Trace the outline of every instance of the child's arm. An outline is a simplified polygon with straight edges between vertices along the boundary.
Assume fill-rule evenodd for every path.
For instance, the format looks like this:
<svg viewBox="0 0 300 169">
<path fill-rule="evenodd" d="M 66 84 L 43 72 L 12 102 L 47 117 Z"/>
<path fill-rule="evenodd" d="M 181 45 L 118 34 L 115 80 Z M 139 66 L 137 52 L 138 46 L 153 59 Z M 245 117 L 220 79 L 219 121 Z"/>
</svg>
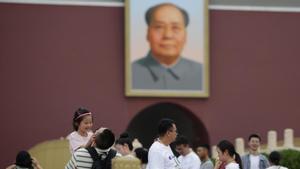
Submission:
<svg viewBox="0 0 300 169">
<path fill-rule="evenodd" d="M 32 161 L 34 169 L 43 169 L 39 163 L 36 158 L 32 157 Z"/>
<path fill-rule="evenodd" d="M 9 166 L 5 169 L 15 169 L 16 167 L 16 165 L 14 164 Z"/>
</svg>

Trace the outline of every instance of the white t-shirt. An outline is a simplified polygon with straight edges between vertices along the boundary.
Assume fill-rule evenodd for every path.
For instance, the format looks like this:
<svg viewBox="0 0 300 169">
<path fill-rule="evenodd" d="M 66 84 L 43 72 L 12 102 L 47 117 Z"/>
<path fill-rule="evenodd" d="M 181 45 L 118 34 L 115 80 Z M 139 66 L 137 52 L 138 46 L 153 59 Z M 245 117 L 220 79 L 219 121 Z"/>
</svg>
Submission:
<svg viewBox="0 0 300 169">
<path fill-rule="evenodd" d="M 93 132 L 88 132 L 88 136 L 85 137 L 80 135 L 77 131 L 74 131 L 68 135 L 67 138 L 69 141 L 69 145 L 71 154 L 73 154 L 75 150 L 77 150 L 81 146 L 85 146 L 90 139 L 93 134 Z"/>
<path fill-rule="evenodd" d="M 174 155 L 170 147 L 163 144 L 158 141 L 155 141 L 151 146 L 149 150 L 148 156 L 148 160 L 147 169 L 180 169 L 179 164 L 180 166 L 178 159 Z"/>
<path fill-rule="evenodd" d="M 201 163 L 201 162 L 198 156 L 192 151 L 190 153 L 184 156 L 182 156 L 182 155 L 178 157 L 178 161 L 180 162 L 180 165 L 182 169 L 200 169 Z"/>
<path fill-rule="evenodd" d="M 250 169 L 259 169 L 259 162 L 260 158 L 259 160 L 259 155 L 251 155 L 250 153 Z"/>
<path fill-rule="evenodd" d="M 276 165 L 272 166 L 265 169 L 288 169 L 288 168 L 280 166 L 274 166 Z"/>
<path fill-rule="evenodd" d="M 228 164 L 225 166 L 225 169 L 240 169 L 239 164 L 232 162 Z"/>
</svg>

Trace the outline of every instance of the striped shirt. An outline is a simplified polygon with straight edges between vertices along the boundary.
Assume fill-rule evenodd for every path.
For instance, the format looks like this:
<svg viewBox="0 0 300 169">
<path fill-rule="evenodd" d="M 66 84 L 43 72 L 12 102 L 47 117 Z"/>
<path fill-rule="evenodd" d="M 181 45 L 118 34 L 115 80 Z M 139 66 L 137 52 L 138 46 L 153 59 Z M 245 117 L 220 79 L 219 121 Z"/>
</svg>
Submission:
<svg viewBox="0 0 300 169">
<path fill-rule="evenodd" d="M 65 167 L 65 169 L 90 169 L 92 167 L 93 161 L 92 157 L 91 156 L 88 151 L 84 148 L 81 148 L 76 151 L 75 151 L 70 160 Z M 95 148 L 98 154 L 101 154 L 105 152 L 107 152 L 111 149 L 104 150 L 101 150 L 97 148 Z"/>
</svg>

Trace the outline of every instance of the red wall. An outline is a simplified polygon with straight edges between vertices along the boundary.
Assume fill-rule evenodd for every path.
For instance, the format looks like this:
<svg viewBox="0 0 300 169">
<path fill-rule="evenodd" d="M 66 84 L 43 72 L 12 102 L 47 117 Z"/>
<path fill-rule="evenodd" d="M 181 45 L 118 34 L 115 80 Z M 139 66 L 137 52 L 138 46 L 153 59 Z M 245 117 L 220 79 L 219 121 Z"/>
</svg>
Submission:
<svg viewBox="0 0 300 169">
<path fill-rule="evenodd" d="M 1 168 L 14 161 L 15 155 L 19 149 L 27 149 L 44 140 L 53 139 L 65 136 L 72 130 L 71 123 L 73 112 L 78 106 L 85 106 L 95 112 L 95 126 L 109 126 L 117 133 L 122 132 L 127 126 L 131 118 L 135 116 L 137 112 L 148 106 L 162 101 L 176 103 L 184 106 L 196 114 L 206 126 L 213 145 L 223 138 L 232 139 L 239 136 L 246 137 L 249 133 L 258 132 L 265 136 L 268 130 L 275 129 L 281 132 L 287 127 L 294 128 L 296 136 L 300 136 L 299 115 L 300 111 L 299 100 L 300 72 L 298 66 L 300 62 L 299 34 L 300 26 L 300 13 L 239 12 L 221 11 L 210 11 L 211 95 L 208 99 L 125 98 L 124 93 L 124 7 L 94 7 L 27 5 L 7 4 L 1 3 L 0 8 L 0 73 L 1 81 L 0 85 L 1 121 L 0 125 L 2 136 L 0 147 L 3 153 L 0 163 Z"/>
</svg>

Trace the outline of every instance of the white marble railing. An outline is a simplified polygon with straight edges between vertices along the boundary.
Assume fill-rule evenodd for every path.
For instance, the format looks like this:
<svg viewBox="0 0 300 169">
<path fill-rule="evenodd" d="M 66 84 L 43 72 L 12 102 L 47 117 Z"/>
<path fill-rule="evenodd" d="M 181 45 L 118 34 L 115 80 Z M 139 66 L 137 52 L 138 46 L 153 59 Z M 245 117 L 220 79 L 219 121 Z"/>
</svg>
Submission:
<svg viewBox="0 0 300 169">
<path fill-rule="evenodd" d="M 272 130 L 268 132 L 267 141 L 267 145 L 260 149 L 260 152 L 269 153 L 272 151 L 278 150 L 289 149 L 299 150 L 300 152 L 300 147 L 296 147 L 294 144 L 294 133 L 293 129 L 285 129 L 284 132 L 284 137 L 283 144 L 282 146 L 278 146 L 277 132 L 273 130 Z M 235 147 L 237 152 L 241 155 L 243 155 L 247 153 L 247 152 L 245 149 L 245 142 L 243 138 L 236 138 L 235 141 Z M 212 146 L 212 157 L 214 158 L 218 157 L 217 156 L 216 146 Z"/>
</svg>

